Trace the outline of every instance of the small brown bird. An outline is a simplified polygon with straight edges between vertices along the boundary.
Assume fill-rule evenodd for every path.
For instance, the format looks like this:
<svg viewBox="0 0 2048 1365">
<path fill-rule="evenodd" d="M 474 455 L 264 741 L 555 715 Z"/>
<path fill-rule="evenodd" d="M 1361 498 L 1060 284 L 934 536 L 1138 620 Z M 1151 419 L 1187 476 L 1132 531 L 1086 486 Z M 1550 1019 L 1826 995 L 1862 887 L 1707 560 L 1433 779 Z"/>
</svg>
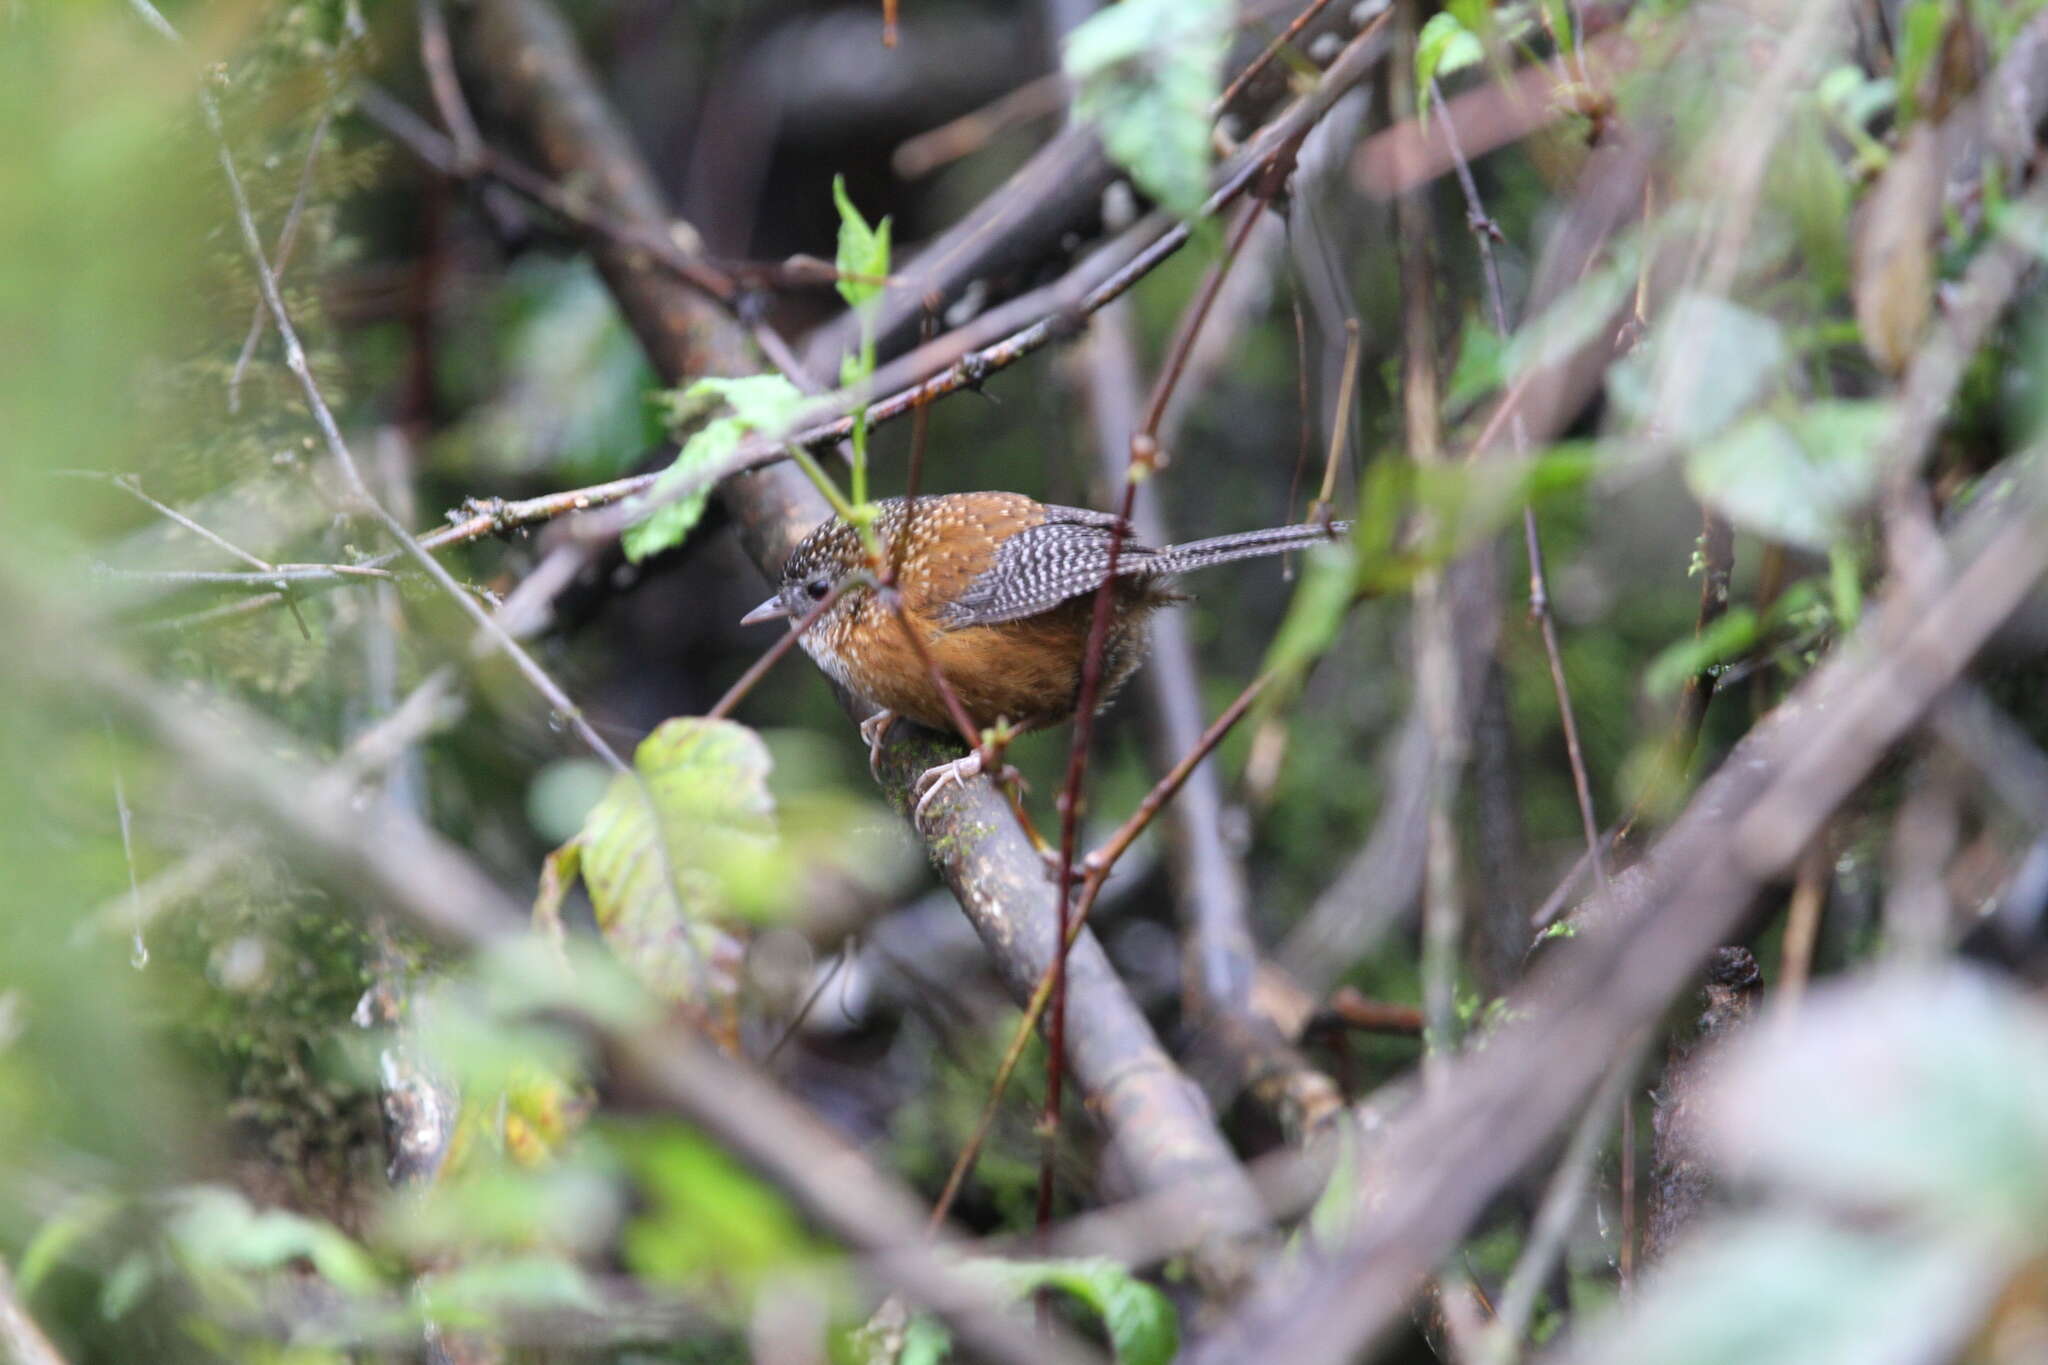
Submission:
<svg viewBox="0 0 2048 1365">
<path fill-rule="evenodd" d="M 881 501 L 874 528 L 885 558 L 896 557 L 901 604 L 933 660 L 977 728 L 1005 720 L 1018 729 L 1048 728 L 1072 716 L 1078 704 L 1095 594 L 1108 569 L 1118 519 L 1110 514 L 1042 503 L 1012 492 L 973 492 Z M 829 676 L 881 710 L 860 727 L 874 755 L 888 726 L 899 716 L 940 732 L 954 729 L 944 699 L 891 611 L 871 587 L 853 582 L 799 640 Z M 1349 527 L 1342 522 L 1303 524 L 1236 533 L 1164 548 L 1149 547 L 1125 535 L 1117 551 L 1115 596 L 1104 656 L 1101 701 L 1105 705 L 1143 659 L 1149 613 L 1183 598 L 1166 584 L 1175 575 L 1235 560 L 1299 550 L 1342 535 Z M 776 595 L 742 618 L 747 625 L 779 618 L 797 622 L 865 564 L 865 554 L 856 528 L 836 516 L 814 530 L 791 552 Z M 945 782 L 958 782 L 981 771 L 979 758 L 972 755 L 929 770 L 918 780 L 919 810 Z"/>
</svg>

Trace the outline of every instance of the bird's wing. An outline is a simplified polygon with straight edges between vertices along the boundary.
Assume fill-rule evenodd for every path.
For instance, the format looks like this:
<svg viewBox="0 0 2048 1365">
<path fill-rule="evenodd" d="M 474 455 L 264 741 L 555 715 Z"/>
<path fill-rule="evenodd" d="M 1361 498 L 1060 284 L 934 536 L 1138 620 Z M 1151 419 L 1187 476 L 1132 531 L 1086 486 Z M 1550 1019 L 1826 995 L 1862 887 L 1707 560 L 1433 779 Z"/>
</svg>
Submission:
<svg viewBox="0 0 2048 1365">
<path fill-rule="evenodd" d="M 944 611 L 945 624 L 953 628 L 997 624 L 1040 614 L 1075 596 L 1096 590 L 1109 567 L 1110 549 L 1119 518 L 1106 513 L 1048 505 L 1047 520 L 1007 536 L 990 563 Z M 1119 548 L 1116 569 L 1119 576 L 1146 572 L 1157 552 L 1126 534 Z"/>
</svg>

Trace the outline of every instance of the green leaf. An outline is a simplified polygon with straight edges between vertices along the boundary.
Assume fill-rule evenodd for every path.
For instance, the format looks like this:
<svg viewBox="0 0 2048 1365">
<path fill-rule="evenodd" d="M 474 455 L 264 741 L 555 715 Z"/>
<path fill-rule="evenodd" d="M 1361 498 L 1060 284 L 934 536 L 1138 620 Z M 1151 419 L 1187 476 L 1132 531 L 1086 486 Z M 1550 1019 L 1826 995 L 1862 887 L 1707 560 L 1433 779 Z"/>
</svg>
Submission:
<svg viewBox="0 0 2048 1365">
<path fill-rule="evenodd" d="M 1124 0 L 1101 10 L 1073 30 L 1065 42 L 1064 69 L 1075 85 L 1075 119 L 1095 128 L 1110 159 L 1129 173 L 1138 187 L 1170 211 L 1186 219 L 1197 214 L 1208 194 L 1211 107 L 1220 92 L 1219 70 L 1234 11 L 1228 0 Z"/>
<path fill-rule="evenodd" d="M 1454 13 L 1446 11 L 1433 15 L 1423 26 L 1416 39 L 1415 80 L 1419 107 L 1425 110 L 1429 107 L 1432 83 L 1436 77 L 1478 64 L 1484 59 L 1484 47 L 1479 37 Z"/>
<path fill-rule="evenodd" d="M 674 413 L 690 411 L 688 405 L 696 405 L 696 411 L 707 411 L 720 401 L 731 409 L 734 418 L 751 431 L 769 431 L 785 426 L 794 420 L 804 404 L 804 395 L 788 380 L 777 373 L 737 377 L 707 377 L 695 381 L 680 396 L 677 407 L 671 409 L 671 421 L 676 420 Z"/>
<path fill-rule="evenodd" d="M 884 287 L 880 280 L 889 274 L 891 261 L 890 220 L 885 217 L 877 227 L 871 227 L 851 201 L 846 191 L 843 177 L 834 175 L 833 196 L 840 218 L 835 264 L 842 277 L 837 282 L 837 290 L 850 307 L 858 307 L 881 293 Z M 849 279 L 848 275 L 874 277 L 870 279 Z"/>
<path fill-rule="evenodd" d="M 607 1306 L 582 1270 L 566 1259 L 537 1253 L 472 1260 L 454 1269 L 422 1275 L 415 1283 L 416 1306 L 427 1320 L 442 1326 L 486 1330 L 501 1322 L 507 1310 L 533 1313 L 552 1309 L 598 1314 Z"/>
<path fill-rule="evenodd" d="M 118 1321 L 126 1316 L 142 1298 L 157 1278 L 157 1264 L 147 1252 L 137 1249 L 130 1252 L 120 1260 L 102 1283 L 99 1295 L 99 1311 L 106 1321 Z"/>
<path fill-rule="evenodd" d="M 1449 413 L 1461 412 L 1501 386 L 1508 345 L 1500 334 L 1482 319 L 1476 309 L 1467 314 L 1459 339 L 1455 366 L 1446 390 L 1445 405 Z"/>
<path fill-rule="evenodd" d="M 1779 323 L 1712 294 L 1689 292 L 1676 299 L 1647 342 L 1609 369 L 1607 394 L 1620 413 L 1631 421 L 1653 423 L 1660 435 L 1681 445 L 1694 445 L 1721 430 L 1764 396 L 1791 363 L 1791 352 Z"/>
<path fill-rule="evenodd" d="M 45 1276 L 59 1264 L 69 1260 L 74 1249 L 94 1238 L 111 1225 L 121 1210 L 120 1202 L 104 1194 L 83 1194 L 69 1201 L 41 1225 L 20 1254 L 15 1279 L 16 1291 L 24 1301 L 33 1298 Z"/>
<path fill-rule="evenodd" d="M 1512 383 L 1534 370 L 1563 364 L 1610 325 L 1636 288 L 1639 251 L 1633 243 L 1617 245 L 1612 262 L 1588 272 L 1558 296 L 1542 313 L 1522 324 L 1508 340 L 1503 361 L 1503 380 Z"/>
<path fill-rule="evenodd" d="M 1302 1233 L 1310 1246 L 1326 1249 L 1341 1246 L 1351 1234 L 1359 1216 L 1358 1186 L 1359 1172 L 1358 1130 L 1349 1124 L 1338 1125 L 1331 1155 L 1329 1178 L 1310 1210 Z"/>
<path fill-rule="evenodd" d="M 197 1187 L 179 1192 L 178 1209 L 168 1225 L 171 1237 L 185 1257 L 202 1266 L 225 1270 L 254 1272 L 280 1269 L 301 1258 L 308 1260 L 325 1280 L 347 1294 L 364 1295 L 376 1291 L 382 1284 L 372 1259 L 358 1244 L 327 1222 L 279 1210 L 254 1210 L 238 1192 L 218 1187 Z"/>
<path fill-rule="evenodd" d="M 1809 405 L 1787 418 L 1764 412 L 1751 416 L 1691 453 L 1686 462 L 1686 481 L 1701 501 L 1723 513 L 1737 526 L 1774 540 L 1816 550 L 1825 549 L 1846 531 L 1850 517 L 1875 493 L 1881 470 L 1879 443 L 1892 418 L 1887 404 L 1872 400 L 1830 400 Z"/>
<path fill-rule="evenodd" d="M 680 544 L 701 518 L 710 490 L 704 474 L 736 449 L 747 435 L 761 431 L 778 431 L 792 422 L 802 406 L 802 393 L 781 376 L 763 375 L 738 378 L 704 378 L 679 393 L 668 391 L 660 397 L 672 426 L 694 419 L 720 399 L 733 409 L 733 415 L 708 421 L 685 442 L 676 458 L 633 504 L 642 517 L 623 532 L 622 544 L 628 559 L 637 563 Z M 675 491 L 705 481 L 684 496 L 674 497 Z"/>
<path fill-rule="evenodd" d="M 634 772 L 620 775 L 590 815 L 578 839 L 580 870 L 590 893 L 600 931 L 624 963 L 652 987 L 673 998 L 701 998 L 707 988 L 720 995 L 732 987 L 732 962 L 713 972 L 712 959 L 725 955 L 726 943 L 714 922 L 743 908 L 734 899 L 747 875 L 773 876 L 778 856 L 773 801 L 766 786 L 771 763 L 768 751 L 754 731 L 730 721 L 685 717 L 664 722 L 636 750 Z"/>
<path fill-rule="evenodd" d="M 1677 641 L 1660 652 L 1644 672 L 1644 690 L 1651 698 L 1660 699 L 1674 692 L 1690 678 L 1710 667 L 1727 662 L 1748 651 L 1758 637 L 1758 623 L 1755 613 L 1747 607 L 1733 607 L 1697 635 Z"/>
<path fill-rule="evenodd" d="M 952 1341 L 950 1333 L 938 1319 L 929 1313 L 919 1313 L 912 1317 L 905 1330 L 902 1349 L 894 1365 L 940 1365 L 951 1351 Z"/>
<path fill-rule="evenodd" d="M 613 1125 L 606 1130 L 606 1141 L 638 1179 L 647 1209 L 626 1226 L 622 1242 L 627 1263 L 635 1273 L 662 1282 L 700 1289 L 708 1276 L 742 1288 L 795 1262 L 816 1260 L 823 1254 L 783 1196 L 739 1164 L 732 1156 L 697 1132 L 679 1124 L 666 1122 L 641 1125 Z"/>
<path fill-rule="evenodd" d="M 1058 1288 L 1082 1301 L 1100 1316 L 1120 1365 L 1168 1365 L 1179 1345 L 1177 1317 L 1171 1304 L 1159 1290 L 1134 1276 L 1126 1267 L 1106 1258 L 1075 1258 L 1037 1261 L 982 1260 L 969 1263 L 969 1272 L 989 1280 L 1020 1299 L 1044 1287 Z"/>
<path fill-rule="evenodd" d="M 1900 15 L 1897 68 L 1900 126 L 1910 125 L 1918 116 L 1917 96 L 1927 71 L 1939 52 L 1948 17 L 1946 0 L 1913 0 Z"/>
<path fill-rule="evenodd" d="M 1554 33 L 1561 51 L 1570 52 L 1576 50 L 1579 41 L 1572 24 L 1572 10 L 1566 0 L 1540 0 L 1550 28 Z"/>
</svg>

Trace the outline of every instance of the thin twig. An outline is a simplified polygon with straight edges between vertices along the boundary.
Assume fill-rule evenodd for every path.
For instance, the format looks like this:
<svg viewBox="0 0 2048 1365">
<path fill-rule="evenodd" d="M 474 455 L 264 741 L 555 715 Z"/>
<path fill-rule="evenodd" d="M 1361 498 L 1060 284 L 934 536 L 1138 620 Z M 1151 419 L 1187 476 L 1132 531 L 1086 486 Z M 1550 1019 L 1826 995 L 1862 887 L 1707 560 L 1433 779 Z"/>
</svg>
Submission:
<svg viewBox="0 0 2048 1365">
<path fill-rule="evenodd" d="M 182 37 L 150 0 L 129 0 L 130 6 L 144 22 L 161 36 L 173 42 L 182 43 Z"/>
<path fill-rule="evenodd" d="M 271 311 L 283 344 L 287 366 L 297 379 L 325 445 L 355 499 L 461 608 L 478 628 L 511 658 L 522 674 L 596 754 L 616 770 L 627 771 L 627 766 L 563 691 L 491 613 L 486 612 L 445 568 L 371 492 L 313 375 L 262 244 L 212 91 L 201 95 L 201 108 L 216 143 L 218 160 L 228 184 L 245 247 L 255 268 L 258 285 Z"/>
<path fill-rule="evenodd" d="M 1294 41 L 1304 27 L 1326 8 L 1331 0 L 1311 0 L 1310 4 L 1300 12 L 1259 54 L 1256 58 L 1237 74 L 1211 106 L 1212 116 L 1219 116 L 1227 111 L 1239 93 L 1285 48 Z"/>
<path fill-rule="evenodd" d="M 431 167 L 456 181 L 486 174 L 573 225 L 613 243 L 646 253 L 650 260 L 718 302 L 730 306 L 738 296 L 738 288 L 729 277 L 675 241 L 615 220 L 589 199 L 566 190 L 547 177 L 487 145 L 478 145 L 475 170 L 465 173 L 458 146 L 381 88 L 367 83 L 358 88 L 358 106 L 365 115 Z"/>
<path fill-rule="evenodd" d="M 1603 899 L 1612 898 L 1589 779 L 1549 595 L 1542 544 L 1533 506 L 1524 505 L 1522 519 L 1529 578 L 1529 613 L 1539 627 L 1557 704 L 1583 837 Z M 1493 242 L 1497 229 L 1487 213 L 1440 91 L 1432 82 L 1433 104 L 1439 118 L 1468 210 L 1468 220 L 1481 261 L 1497 333 L 1504 338 L 1510 334 L 1508 307 Z M 1527 435 L 1518 411 L 1510 419 L 1511 437 L 1517 457 L 1527 458 Z M 1510 410 L 1515 396 L 1511 393 L 1502 410 Z M 1488 426 L 1498 425 L 1499 412 Z"/>
<path fill-rule="evenodd" d="M 985 105 L 900 143 L 891 155 L 891 169 L 904 180 L 914 180 L 978 150 L 997 135 L 1017 125 L 1058 112 L 1065 105 L 1067 85 L 1064 72 L 1054 71 L 1028 81 Z"/>
<path fill-rule="evenodd" d="M 1612 903 L 1612 893 L 1593 799 L 1549 593 L 1542 544 L 1533 505 L 1522 507 L 1523 535 L 1529 582 L 1528 609 L 1540 632 L 1560 720 L 1583 837 L 1603 902 Z M 1492 243 L 1500 231 L 1487 213 L 1439 87 L 1432 81 L 1433 102 L 1467 207 L 1469 224 L 1481 262 L 1497 334 L 1505 339 L 1510 333 L 1509 315 L 1499 265 Z M 1625 1095 L 1622 1101 L 1621 1201 L 1621 1283 L 1625 1292 L 1632 1284 L 1634 1263 L 1634 1145 L 1632 1104 Z M 1527 458 L 1527 433 L 1518 411 L 1511 419 L 1511 438 L 1517 458 Z"/>
<path fill-rule="evenodd" d="M 1322 1009 L 1310 1022 L 1311 1028 L 1342 1029 L 1419 1038 L 1424 1028 L 1422 1012 L 1412 1006 L 1398 1005 L 1368 999 L 1353 987 L 1346 985 L 1334 991 Z"/>
<path fill-rule="evenodd" d="M 1115 607 L 1118 563 L 1140 481 L 1149 477 L 1161 461 L 1155 437 L 1167 403 L 1219 288 L 1265 208 L 1263 199 L 1248 203 L 1221 259 L 1214 265 L 1185 314 L 1139 430 L 1133 434 L 1120 509 L 1109 540 L 1103 580 L 1094 593 L 1090 630 L 1085 647 L 1066 776 L 1058 807 L 1061 821 L 1058 866 L 1054 884 L 1059 908 L 1059 935 L 1051 972 L 1051 1009 L 1044 1118 L 1044 1147 L 1037 1198 L 1037 1223 L 1041 1228 L 1050 1225 L 1065 1051 L 1066 948 L 1071 942 L 1070 923 L 1076 921 L 1069 889 L 1078 838 L 1079 820 L 1095 712 L 1100 700 L 1110 623 Z"/>
<path fill-rule="evenodd" d="M 433 100 L 454 145 L 456 173 L 466 178 L 477 173 L 484 163 L 484 144 L 461 88 L 452 53 L 445 15 L 438 0 L 417 0 L 421 56 Z"/>
<path fill-rule="evenodd" d="M 128 493 L 163 516 L 220 548 L 232 556 L 262 572 L 275 572 L 275 566 L 235 544 L 183 513 L 155 499 L 142 490 L 139 480 L 133 476 L 115 475 L 92 470 L 57 470 L 62 477 L 82 478 L 109 484 Z"/>
<path fill-rule="evenodd" d="M 1473 1365 L 1504 1365 L 1518 1358 L 1541 1287 L 1550 1274 L 1589 1187 L 1601 1145 L 1612 1124 L 1614 1111 L 1629 1093 L 1642 1058 L 1640 1046 L 1616 1060 L 1581 1116 L 1546 1188 L 1526 1240 L 1498 1300 L 1498 1310 L 1482 1339 L 1480 1357 Z"/>
<path fill-rule="evenodd" d="M 141 889 L 135 861 L 132 831 L 132 812 L 127 800 L 117 741 L 110 720 L 106 724 L 112 781 L 126 869 L 130 885 L 131 931 L 131 966 L 138 970 L 148 966 L 149 954 L 144 931 Z"/>
<path fill-rule="evenodd" d="M 1149 791 L 1136 810 L 1102 846 L 1085 860 L 1084 880 L 1063 940 L 1068 947 L 1077 940 L 1112 868 L 1158 813 L 1243 716 L 1271 678 L 1270 673 L 1254 679 L 1204 733 L 1195 747 Z M 1034 989 L 996 1073 L 975 1130 L 956 1159 L 932 1214 L 931 1227 L 942 1224 L 990 1131 L 1005 1088 L 1053 994 L 1054 975 L 1063 954 L 1056 954 Z"/>
<path fill-rule="evenodd" d="M 319 154 L 332 118 L 332 107 L 323 109 L 311 136 L 295 193 L 278 236 L 275 252 L 275 267 L 280 276 L 287 267 L 294 250 L 302 218 L 314 181 Z M 241 385 L 265 330 L 268 315 L 264 301 L 259 298 L 252 306 L 250 323 L 227 386 L 228 409 L 231 415 L 239 413 Z"/>
<path fill-rule="evenodd" d="M 788 1044 L 795 1038 L 819 1000 L 849 961 L 853 946 L 850 942 L 835 955 L 831 964 L 807 994 L 783 1031 L 761 1059 L 762 1068 L 770 1067 Z"/>
<path fill-rule="evenodd" d="M 1305 520 L 1328 522 L 1333 514 L 1335 487 L 1341 460 L 1351 429 L 1352 401 L 1357 374 L 1361 336 L 1358 319 L 1354 316 L 1345 318 L 1346 339 L 1337 398 L 1332 417 L 1331 436 L 1320 491 L 1308 510 Z"/>
<path fill-rule="evenodd" d="M 809 629 L 835 605 L 847 586 L 843 583 L 835 583 L 830 592 L 787 632 L 776 640 L 728 689 L 706 714 L 707 719 L 721 719 L 729 716 L 739 703 L 793 645 L 798 643 L 803 633 Z"/>
<path fill-rule="evenodd" d="M 1428 739 L 1421 960 L 1426 1050 L 1422 1070 L 1427 1087 L 1441 1084 L 1446 1056 L 1457 1048 L 1456 997 L 1464 913 L 1459 883 L 1458 844 L 1454 807 L 1465 756 L 1465 738 L 1459 710 L 1463 692 L 1452 609 L 1443 572 L 1432 567 L 1417 575 L 1413 588 L 1416 638 L 1414 666 L 1415 693 Z M 1395 206 L 1402 337 L 1402 422 L 1411 461 L 1423 470 L 1445 463 L 1434 286 L 1429 248 L 1436 229 L 1426 194 L 1400 197 Z M 1404 108 L 1414 95 L 1407 62 L 1395 64 L 1389 95 Z M 1425 512 L 1414 529 L 1418 540 L 1425 544 L 1439 533 L 1433 516 Z M 1444 1303 L 1458 1301 L 1464 1275 L 1448 1272 Z M 1412 49 L 1415 20 L 1411 9 L 1404 17 L 1402 46 Z M 1340 410 L 1335 418 L 1331 465 L 1349 413 Z"/>
<path fill-rule="evenodd" d="M 1800 860 L 1788 906 L 1781 946 L 1778 988 L 1776 998 L 1778 1018 L 1788 1020 L 1796 1012 L 1809 980 L 1832 867 L 1825 843 L 1816 843 Z"/>
<path fill-rule="evenodd" d="M 103 565 L 94 568 L 95 575 L 109 579 L 182 585 L 241 586 L 266 589 L 279 588 L 288 583 L 332 583 L 354 580 L 395 580 L 397 576 L 388 570 L 367 565 L 321 564 L 274 564 L 261 570 L 235 571 L 130 569 Z"/>
</svg>

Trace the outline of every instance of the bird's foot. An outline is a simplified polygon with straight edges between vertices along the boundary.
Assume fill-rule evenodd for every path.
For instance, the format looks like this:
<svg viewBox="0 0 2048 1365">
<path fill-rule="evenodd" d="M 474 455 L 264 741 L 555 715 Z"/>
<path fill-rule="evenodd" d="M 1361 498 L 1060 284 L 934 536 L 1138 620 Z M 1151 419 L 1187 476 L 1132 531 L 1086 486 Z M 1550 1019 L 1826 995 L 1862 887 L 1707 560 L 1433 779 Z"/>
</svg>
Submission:
<svg viewBox="0 0 2048 1365">
<path fill-rule="evenodd" d="M 882 746 L 888 730 L 898 717 L 894 711 L 884 709 L 876 712 L 860 723 L 859 732 L 868 745 L 871 775 L 879 779 L 879 765 Z"/>
<path fill-rule="evenodd" d="M 912 785 L 912 793 L 916 798 L 913 810 L 913 820 L 920 820 L 929 803 L 948 786 L 964 786 L 967 779 L 980 775 L 983 770 L 982 754 L 977 750 L 955 760 L 932 767 L 920 775 Z"/>
</svg>

